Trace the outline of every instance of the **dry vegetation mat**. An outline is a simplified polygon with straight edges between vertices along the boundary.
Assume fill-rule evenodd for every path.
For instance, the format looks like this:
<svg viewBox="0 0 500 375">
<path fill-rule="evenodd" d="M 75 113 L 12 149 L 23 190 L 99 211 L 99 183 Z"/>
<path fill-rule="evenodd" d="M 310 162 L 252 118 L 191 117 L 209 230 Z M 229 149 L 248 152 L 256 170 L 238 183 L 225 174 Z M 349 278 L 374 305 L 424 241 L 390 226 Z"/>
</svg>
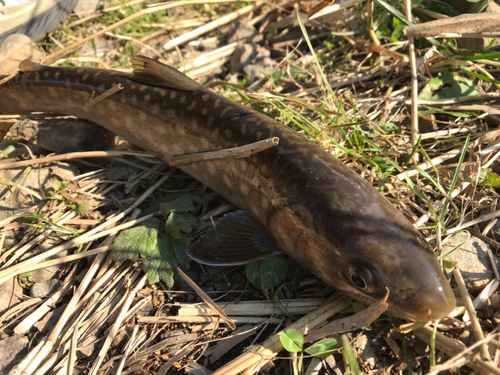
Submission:
<svg viewBox="0 0 500 375">
<path fill-rule="evenodd" d="M 221 267 L 201 266 L 189 259 L 185 252 L 190 241 L 235 207 L 174 166 L 210 159 L 245 157 L 275 145 L 276 139 L 219 152 L 184 155 L 168 166 L 156 155 L 96 130 L 76 132 L 91 125 L 56 114 L 0 117 L 0 123 L 11 130 L 4 139 L 0 156 L 1 211 L 0 222 L 0 347 L 21 345 L 8 367 L 11 374 L 163 374 L 177 372 L 227 375 L 266 372 L 275 374 L 410 373 L 450 372 L 500 374 L 498 266 L 500 162 L 499 61 L 496 38 L 500 31 L 496 18 L 483 13 L 460 17 L 454 6 L 438 1 L 310 1 L 184 1 L 165 3 L 140 1 L 99 1 L 96 11 L 84 17 L 70 16 L 61 26 L 36 45 L 44 64 L 56 66 L 87 66 L 131 72 L 130 57 L 140 54 L 159 59 L 213 90 L 280 121 L 321 146 L 372 184 L 421 231 L 433 247 L 456 292 L 459 305 L 450 316 L 437 322 L 408 324 L 384 314 L 387 296 L 368 307 L 334 291 L 301 266 L 284 256 L 275 256 L 243 266 Z M 49 286 L 47 292 L 34 293 L 43 282 Z M 69 138 L 82 141 L 68 151 Z M 97 97 L 87 107 L 107 98 Z M 51 274 L 41 282 L 41 273 Z"/>
</svg>

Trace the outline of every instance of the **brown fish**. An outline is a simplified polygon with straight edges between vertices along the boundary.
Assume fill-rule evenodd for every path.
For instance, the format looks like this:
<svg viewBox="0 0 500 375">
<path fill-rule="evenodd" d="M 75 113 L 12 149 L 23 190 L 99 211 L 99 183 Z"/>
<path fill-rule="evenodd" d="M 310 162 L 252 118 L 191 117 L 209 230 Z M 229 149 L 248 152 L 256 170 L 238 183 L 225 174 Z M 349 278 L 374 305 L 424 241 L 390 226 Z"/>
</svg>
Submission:
<svg viewBox="0 0 500 375">
<path fill-rule="evenodd" d="M 174 69 L 144 57 L 132 58 L 134 74 L 88 68 L 54 68 L 23 61 L 20 73 L 0 86 L 0 114 L 27 114 L 31 112 L 52 112 L 78 116 L 101 125 L 136 145 L 161 154 L 169 161 L 174 155 L 231 148 L 273 137 L 279 137 L 279 145 L 246 158 L 209 161 L 182 166 L 183 170 L 202 182 L 243 210 L 223 219 L 222 238 L 228 239 L 228 246 L 211 255 L 206 253 L 212 243 L 207 239 L 191 250 L 191 256 L 206 263 L 241 263 L 270 252 L 269 237 L 259 227 L 265 228 L 275 244 L 330 285 L 365 303 L 370 303 L 383 297 L 389 288 L 389 311 L 393 315 L 414 320 L 426 317 L 430 320 L 445 317 L 455 306 L 454 295 L 429 245 L 411 223 L 368 183 L 318 146 L 278 122 L 211 92 Z M 84 106 L 90 99 L 106 92 L 119 84 L 125 88 L 92 106 Z"/>
</svg>

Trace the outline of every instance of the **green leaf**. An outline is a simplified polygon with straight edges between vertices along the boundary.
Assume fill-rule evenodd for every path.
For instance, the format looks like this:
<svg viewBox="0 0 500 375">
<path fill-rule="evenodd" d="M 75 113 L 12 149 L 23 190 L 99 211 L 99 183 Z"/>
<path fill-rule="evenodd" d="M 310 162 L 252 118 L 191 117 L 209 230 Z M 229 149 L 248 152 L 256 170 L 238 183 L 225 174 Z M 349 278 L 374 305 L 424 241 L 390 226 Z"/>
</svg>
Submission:
<svg viewBox="0 0 500 375">
<path fill-rule="evenodd" d="M 259 289 L 269 289 L 279 285 L 285 278 L 287 271 L 287 265 L 285 261 L 275 256 L 272 256 L 259 260 L 251 262 L 247 265 L 247 270 L 246 275 L 249 281 Z"/>
<path fill-rule="evenodd" d="M 361 373 L 360 372 L 358 364 L 352 348 L 348 338 L 346 335 L 342 335 L 342 344 L 344 352 L 343 353 L 345 358 L 345 362 L 349 365 L 349 367 L 353 373 L 357 375 Z"/>
<path fill-rule="evenodd" d="M 159 224 L 159 220 L 155 219 L 152 219 L 147 221 L 142 225 L 121 232 L 115 240 L 112 247 L 115 249 L 114 258 L 116 262 L 120 265 L 124 260 L 129 259 L 135 262 L 139 256 L 143 257 L 154 256 L 157 252 L 157 236 Z"/>
<path fill-rule="evenodd" d="M 295 353 L 301 351 L 303 346 L 304 339 L 303 335 L 299 331 L 292 329 L 282 331 L 279 335 L 280 341 L 283 346 L 287 351 L 291 353 Z"/>
<path fill-rule="evenodd" d="M 61 182 L 57 180 L 54 180 L 52 183 L 52 188 L 56 191 L 60 190 L 61 188 Z"/>
<path fill-rule="evenodd" d="M 175 239 L 182 239 L 186 233 L 191 233 L 192 230 L 197 223 L 196 219 L 191 213 L 183 212 L 173 211 L 168 217 L 166 221 L 165 228 L 166 233 Z"/>
<path fill-rule="evenodd" d="M 78 211 L 81 215 L 85 215 L 89 212 L 90 206 L 89 202 L 85 202 L 87 201 L 78 204 Z"/>
<path fill-rule="evenodd" d="M 305 349 L 305 352 L 311 355 L 314 355 L 320 358 L 325 358 L 334 353 L 334 351 L 338 349 L 338 343 L 336 339 L 332 338 L 327 338 L 320 340 Z"/>
<path fill-rule="evenodd" d="M 181 239 L 174 239 L 162 230 L 159 219 L 150 219 L 142 225 L 122 232 L 116 239 L 112 246 L 116 249 L 114 256 L 115 261 L 119 264 L 128 259 L 135 262 L 141 256 L 143 269 L 147 274 L 149 283 L 153 283 L 158 282 L 161 278 L 171 288 L 174 283 L 174 268 L 179 267 L 185 269 L 189 268 L 189 259 L 186 253 L 186 249 L 191 239 L 189 236 Z"/>
<path fill-rule="evenodd" d="M 189 258 L 186 251 L 192 239 L 192 236 L 185 236 L 184 238 L 178 239 L 172 239 L 173 250 L 176 258 L 182 269 L 186 269 L 189 268 Z"/>
<path fill-rule="evenodd" d="M 170 213 L 174 211 L 181 212 L 193 212 L 195 209 L 194 201 L 195 202 L 203 203 L 203 197 L 199 195 L 195 194 L 184 194 L 178 198 L 168 202 L 162 203 L 160 210 L 162 216 L 167 217 Z"/>
</svg>

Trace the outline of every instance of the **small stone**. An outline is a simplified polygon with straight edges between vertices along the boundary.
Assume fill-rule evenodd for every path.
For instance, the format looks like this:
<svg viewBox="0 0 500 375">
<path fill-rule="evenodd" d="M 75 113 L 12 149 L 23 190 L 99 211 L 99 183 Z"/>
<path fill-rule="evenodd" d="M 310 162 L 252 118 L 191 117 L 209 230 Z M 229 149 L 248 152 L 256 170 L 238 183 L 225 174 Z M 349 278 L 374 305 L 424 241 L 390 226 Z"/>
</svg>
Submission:
<svg viewBox="0 0 500 375">
<path fill-rule="evenodd" d="M 99 2 L 99 0 L 79 0 L 76 6 L 73 11 L 79 18 L 83 18 L 92 14 L 95 13 Z"/>
<path fill-rule="evenodd" d="M 356 336 L 353 345 L 357 350 L 359 355 L 366 364 L 372 369 L 374 368 L 377 361 L 377 351 L 372 342 L 366 334 L 361 333 Z"/>
<path fill-rule="evenodd" d="M 0 75 L 9 75 L 18 71 L 20 62 L 26 59 L 33 61 L 37 61 L 44 57 L 44 54 L 40 52 L 33 47 L 34 43 L 28 36 L 20 34 L 12 34 L 6 38 L 0 47 Z"/>
<path fill-rule="evenodd" d="M 115 135 L 101 126 L 86 120 L 66 119 L 42 119 L 38 120 L 26 119 L 15 123 L 10 130 L 11 134 L 18 136 L 40 148 L 61 154 L 73 152 L 99 150 L 113 148 L 115 143 Z"/>
<path fill-rule="evenodd" d="M 8 337 L 0 341 L 0 374 L 8 374 L 13 368 L 16 365 L 28 354 L 28 349 L 29 341 L 27 337 L 23 335 L 17 335 Z"/>
<path fill-rule="evenodd" d="M 41 298 L 46 297 L 52 294 L 58 290 L 62 284 L 61 280 L 51 279 L 46 281 L 39 283 L 34 284 L 31 289 L 30 293 L 32 297 L 36 297 Z"/>
<path fill-rule="evenodd" d="M 52 266 L 42 269 L 36 270 L 32 272 L 31 281 L 35 283 L 40 283 L 48 280 L 54 277 L 60 269 L 59 266 Z"/>
<path fill-rule="evenodd" d="M 88 358 L 90 360 L 94 359 L 98 354 L 99 349 L 102 344 L 98 337 L 92 335 L 88 335 L 90 336 L 77 346 L 76 354 L 77 358 L 82 359 Z"/>
<path fill-rule="evenodd" d="M 472 336 L 471 332 L 467 330 L 464 330 L 459 336 L 459 340 L 465 344 L 466 346 L 470 343 Z"/>
<path fill-rule="evenodd" d="M 460 269 L 465 282 L 469 290 L 479 290 L 483 288 L 495 277 L 491 265 L 487 251 L 488 249 L 492 250 L 490 245 L 476 237 L 472 237 L 467 241 L 468 235 L 465 233 L 459 233 L 450 239 L 443 247 L 442 252 L 444 253 L 458 246 L 460 247 L 447 256 L 457 263 L 457 267 Z"/>
<path fill-rule="evenodd" d="M 21 296 L 23 295 L 23 291 L 16 278 L 14 278 L 0 285 L 0 315 L 2 314 L 14 305 L 22 301 Z"/>
<path fill-rule="evenodd" d="M 493 330 L 494 326 L 495 326 L 492 321 L 493 320 L 488 319 L 485 319 L 481 321 L 481 323 L 482 327 L 489 331 Z"/>
<path fill-rule="evenodd" d="M 495 313 L 495 308 L 491 305 L 486 305 L 481 309 L 483 313 L 485 318 L 489 319 L 493 318 L 493 317 Z"/>
</svg>

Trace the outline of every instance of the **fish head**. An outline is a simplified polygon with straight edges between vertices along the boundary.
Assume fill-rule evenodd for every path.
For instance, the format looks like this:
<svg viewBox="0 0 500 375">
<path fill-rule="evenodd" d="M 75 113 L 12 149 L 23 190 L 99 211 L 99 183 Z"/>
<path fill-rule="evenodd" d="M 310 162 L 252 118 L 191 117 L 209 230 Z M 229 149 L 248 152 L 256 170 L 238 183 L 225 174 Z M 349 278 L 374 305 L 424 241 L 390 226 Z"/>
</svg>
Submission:
<svg viewBox="0 0 500 375">
<path fill-rule="evenodd" d="M 368 303 L 381 298 L 389 291 L 388 303 L 390 315 L 415 321 L 424 320 L 437 320 L 445 317 L 456 307 L 456 301 L 452 290 L 435 256 L 429 246 L 416 230 L 410 228 L 400 229 L 391 222 L 379 221 L 373 232 L 363 230 L 353 231 L 352 235 L 356 237 L 349 240 L 346 246 L 350 253 L 343 262 L 343 276 L 350 285 L 346 285 L 347 291 L 353 298 Z"/>
<path fill-rule="evenodd" d="M 326 282 L 357 300 L 369 304 L 384 297 L 389 290 L 388 313 L 394 316 L 414 321 L 439 319 L 445 317 L 455 308 L 456 302 L 453 292 L 430 246 L 412 224 L 380 194 L 369 186 L 365 189 L 358 189 L 344 195 L 352 199 L 339 197 L 339 188 L 335 191 L 312 191 L 300 202 L 286 207 L 276 218 L 280 225 L 274 225 L 273 232 L 280 236 L 279 228 L 286 228 L 280 237 L 289 241 L 279 245 L 293 257 Z"/>
</svg>

